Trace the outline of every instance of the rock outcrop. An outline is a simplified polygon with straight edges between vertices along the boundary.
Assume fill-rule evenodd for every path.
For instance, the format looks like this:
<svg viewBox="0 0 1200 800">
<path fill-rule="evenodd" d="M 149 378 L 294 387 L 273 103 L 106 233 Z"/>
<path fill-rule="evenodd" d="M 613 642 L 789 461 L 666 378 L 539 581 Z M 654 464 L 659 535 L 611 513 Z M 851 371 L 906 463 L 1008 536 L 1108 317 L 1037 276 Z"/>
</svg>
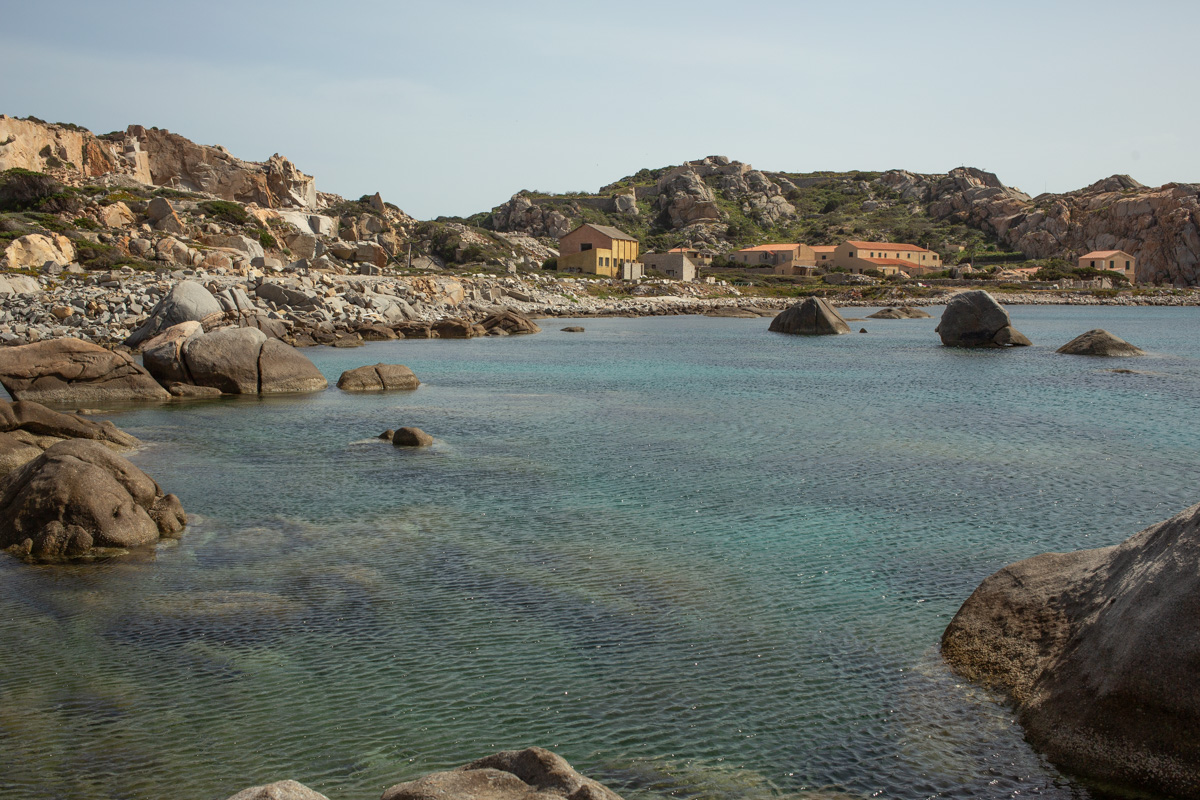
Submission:
<svg viewBox="0 0 1200 800">
<path fill-rule="evenodd" d="M 502 751 L 449 771 L 433 773 L 417 780 L 395 785 L 385 790 L 380 800 L 507 800 L 620 800 L 620 796 L 598 782 L 581 775 L 561 756 L 539 747 L 516 751 Z"/>
<path fill-rule="evenodd" d="M 351 392 L 397 390 L 413 390 L 419 387 L 420 382 L 411 369 L 405 366 L 379 363 L 372 366 L 364 366 L 343 372 L 337 383 L 337 388 Z"/>
<path fill-rule="evenodd" d="M 165 297 L 157 303 L 150 313 L 149 319 L 124 342 L 127 347 L 135 348 L 166 330 L 187 321 L 212 322 L 221 318 L 225 310 L 215 297 L 203 286 L 193 281 L 183 280 L 176 284 Z"/>
<path fill-rule="evenodd" d="M 1032 343 L 1012 326 L 1008 312 L 987 292 L 982 290 L 974 290 L 957 294 L 948 303 L 936 330 L 944 346 L 970 348 L 979 347 L 1027 346 Z"/>
<path fill-rule="evenodd" d="M 1141 791 L 1179 797 L 1200 797 L 1200 675 L 1194 666 L 1200 662 L 1200 509 L 1198 505 L 1138 533 L 1118 546 L 1068 553 L 1047 553 L 1010 565 L 985 580 L 960 609 L 942 636 L 941 651 L 952 668 L 964 677 L 1000 688 L 1012 697 L 1029 740 L 1059 766 L 1092 779 Z"/>
<path fill-rule="evenodd" d="M 83 405 L 130 401 L 159 401 L 168 399 L 169 395 L 152 377 L 127 354 L 108 350 L 98 345 L 71 338 L 65 338 L 0 349 L 0 382 L 14 399 L 53 403 Z"/>
<path fill-rule="evenodd" d="M 1116 357 L 1143 356 L 1146 352 L 1103 329 L 1093 329 L 1082 334 L 1059 348 L 1056 352 L 1063 354 Z"/>
<path fill-rule="evenodd" d="M 99 442 L 73 438 L 51 446 L 38 457 L 0 478 L 0 548 L 18 557 L 38 561 L 52 561 L 100 556 L 122 549 L 151 545 L 163 537 L 177 536 L 186 524 L 186 516 L 177 497 L 163 492 L 156 482 L 128 461 Z"/>
<path fill-rule="evenodd" d="M 822 298 L 811 297 L 800 303 L 792 306 L 782 312 L 773 319 L 769 326 L 769 331 L 801 335 L 830 335 L 851 333 L 850 328 L 846 322 L 832 305 Z"/>
<path fill-rule="evenodd" d="M 318 202 L 314 179 L 300 172 L 291 162 L 277 154 L 265 162 L 251 162 L 233 157 L 224 147 L 199 145 L 181 136 L 165 130 L 134 125 L 129 127 L 127 135 L 138 142 L 140 149 L 146 153 L 151 180 L 156 185 L 209 193 L 223 199 L 245 203 L 254 203 L 267 208 L 315 208 Z"/>
<path fill-rule="evenodd" d="M 165 384 L 181 383 L 214 388 L 228 394 L 291 393 L 320 391 L 328 387 L 327 381 L 311 361 L 294 348 L 251 327 L 227 327 L 205 333 L 195 328 L 193 323 L 181 323 L 189 328 L 169 328 L 159 341 L 151 342 L 144 355 L 144 362 L 153 375 Z"/>
</svg>

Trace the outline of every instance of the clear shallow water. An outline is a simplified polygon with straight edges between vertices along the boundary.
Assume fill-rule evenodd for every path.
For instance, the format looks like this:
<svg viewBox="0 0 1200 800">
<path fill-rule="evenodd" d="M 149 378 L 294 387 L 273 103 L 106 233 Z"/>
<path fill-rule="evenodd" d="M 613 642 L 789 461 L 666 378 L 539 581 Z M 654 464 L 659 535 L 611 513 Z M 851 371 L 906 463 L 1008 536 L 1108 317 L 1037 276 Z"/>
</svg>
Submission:
<svg viewBox="0 0 1200 800">
<path fill-rule="evenodd" d="M 0 558 L 0 796 L 19 798 L 223 798 L 246 786 L 291 776 L 338 800 L 374 799 L 387 785 L 504 748 L 545 745 L 630 797 L 1089 797 L 1030 750 L 1003 704 L 948 674 L 936 654 L 940 631 L 981 579 L 1003 565 L 1041 552 L 1108 545 L 1197 501 L 1200 309 L 1014 307 L 1014 322 L 1037 346 L 1002 352 L 961 352 L 938 347 L 933 320 L 860 322 L 871 334 L 807 339 L 766 333 L 767 320 L 675 318 L 585 320 L 586 334 L 561 334 L 565 320 L 545 320 L 539 336 L 465 341 L 411 341 L 306 351 L 333 382 L 343 369 L 380 361 L 408 364 L 425 383 L 417 392 L 233 400 L 124 412 L 112 419 L 150 444 L 132 459 L 182 499 L 194 521 L 179 544 L 161 547 L 153 559 L 44 569 Z M 1095 360 L 1054 355 L 1057 346 L 1090 327 L 1104 327 L 1156 353 L 1152 358 Z M 401 425 L 418 425 L 439 438 L 430 451 L 400 451 L 372 437 Z"/>
</svg>

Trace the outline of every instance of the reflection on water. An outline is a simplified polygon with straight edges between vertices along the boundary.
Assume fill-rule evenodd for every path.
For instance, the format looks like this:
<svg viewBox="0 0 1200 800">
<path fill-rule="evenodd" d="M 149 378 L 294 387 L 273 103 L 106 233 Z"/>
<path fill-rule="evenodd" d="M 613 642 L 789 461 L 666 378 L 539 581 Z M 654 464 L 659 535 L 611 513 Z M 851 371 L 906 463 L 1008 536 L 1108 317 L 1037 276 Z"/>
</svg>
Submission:
<svg viewBox="0 0 1200 800">
<path fill-rule="evenodd" d="M 1190 349 L 1199 326 L 1193 309 L 1030 308 L 1013 310 L 1016 323 L 1038 346 L 1009 352 L 956 352 L 937 347 L 933 320 L 873 321 L 870 336 L 803 339 L 766 334 L 766 321 L 683 318 L 588 320 L 586 336 L 558 333 L 501 340 L 376 343 L 352 351 L 308 350 L 332 383 L 345 368 L 382 361 L 407 364 L 426 382 L 416 393 L 242 399 L 121 412 L 115 421 L 151 444 L 133 457 L 195 516 L 183 539 L 146 558 L 49 569 L 0 560 L 0 634 L 6 655 L 0 685 L 0 795 L 25 798 L 189 796 L 220 799 L 247 785 L 293 777 L 338 800 L 375 797 L 389 784 L 504 748 L 543 744 L 630 797 L 1088 797 L 1026 746 L 1010 712 L 988 693 L 956 681 L 936 656 L 941 629 L 981 578 L 1008 562 L 1044 551 L 1107 545 L 1193 502 L 1199 369 Z M 1109 363 L 1054 355 L 1054 347 L 1096 326 L 1156 352 L 1151 375 L 1107 373 Z M 428 450 L 401 450 L 372 437 L 403 425 L 421 426 L 439 440 Z"/>
</svg>

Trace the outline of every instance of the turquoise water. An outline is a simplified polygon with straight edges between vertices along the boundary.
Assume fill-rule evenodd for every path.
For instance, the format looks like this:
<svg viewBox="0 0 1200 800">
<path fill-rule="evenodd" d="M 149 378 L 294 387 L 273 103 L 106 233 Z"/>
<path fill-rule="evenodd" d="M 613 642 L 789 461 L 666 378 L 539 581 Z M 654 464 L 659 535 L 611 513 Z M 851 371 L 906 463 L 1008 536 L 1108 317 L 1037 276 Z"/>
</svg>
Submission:
<svg viewBox="0 0 1200 800">
<path fill-rule="evenodd" d="M 132 459 L 180 498 L 194 520 L 181 541 L 145 558 L 49 569 L 0 558 L 0 796 L 18 798 L 224 798 L 245 786 L 292 777 L 338 800 L 374 799 L 389 784 L 506 748 L 546 745 L 628 797 L 1089 797 L 1088 790 L 1038 758 L 1003 703 L 949 675 L 936 654 L 941 630 L 981 579 L 1005 564 L 1040 552 L 1109 545 L 1200 500 L 1194 477 L 1200 450 L 1200 309 L 1014 307 L 1014 321 L 1036 347 L 975 353 L 940 348 L 930 320 L 858 322 L 871 333 L 809 339 L 766 333 L 767 320 L 672 318 L 582 320 L 586 334 L 560 333 L 567 320 L 546 320 L 539 336 L 463 341 L 405 341 L 306 351 L 330 379 L 361 363 L 406 363 L 425 383 L 416 393 L 236 399 L 116 413 L 113 420 L 148 443 Z M 1055 355 L 1054 348 L 1090 327 L 1104 327 L 1155 353 L 1151 358 L 1099 360 Z M 418 425 L 439 439 L 430 450 L 400 451 L 373 437 L 400 425 Z"/>
</svg>

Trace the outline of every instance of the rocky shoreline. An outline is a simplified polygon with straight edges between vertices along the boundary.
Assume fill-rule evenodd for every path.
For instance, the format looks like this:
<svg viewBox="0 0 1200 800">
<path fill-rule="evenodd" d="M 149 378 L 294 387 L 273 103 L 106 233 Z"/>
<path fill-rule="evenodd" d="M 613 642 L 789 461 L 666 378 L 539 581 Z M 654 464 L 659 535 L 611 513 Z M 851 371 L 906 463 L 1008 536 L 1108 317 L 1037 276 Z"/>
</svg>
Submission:
<svg viewBox="0 0 1200 800">
<path fill-rule="evenodd" d="M 121 344 L 146 323 L 153 308 L 183 280 L 202 284 L 219 303 L 210 310 L 225 314 L 228 322 L 257 327 L 295 344 L 331 344 L 348 336 L 361 339 L 436 336 L 436 324 L 457 321 L 467 328 L 507 309 L 529 317 L 649 316 L 691 314 L 717 315 L 739 309 L 766 314 L 798 302 L 802 298 L 756 296 L 728 287 L 659 281 L 628 284 L 567 278 L 545 273 L 503 277 L 434 275 L 386 276 L 349 275 L 298 267 L 277 275 L 233 276 L 216 272 L 178 270 L 163 274 L 131 270 L 61 279 L 15 274 L 0 275 L 0 344 L 15 345 L 48 339 L 73 337 L 111 347 Z M 994 293 L 1002 305 L 1200 306 L 1200 291 L 1162 290 L 1100 297 L 1086 291 Z M 943 305 L 965 288 L 918 296 L 899 290 L 867 296 L 858 288 L 823 291 L 825 299 L 837 306 L 854 307 Z"/>
</svg>

